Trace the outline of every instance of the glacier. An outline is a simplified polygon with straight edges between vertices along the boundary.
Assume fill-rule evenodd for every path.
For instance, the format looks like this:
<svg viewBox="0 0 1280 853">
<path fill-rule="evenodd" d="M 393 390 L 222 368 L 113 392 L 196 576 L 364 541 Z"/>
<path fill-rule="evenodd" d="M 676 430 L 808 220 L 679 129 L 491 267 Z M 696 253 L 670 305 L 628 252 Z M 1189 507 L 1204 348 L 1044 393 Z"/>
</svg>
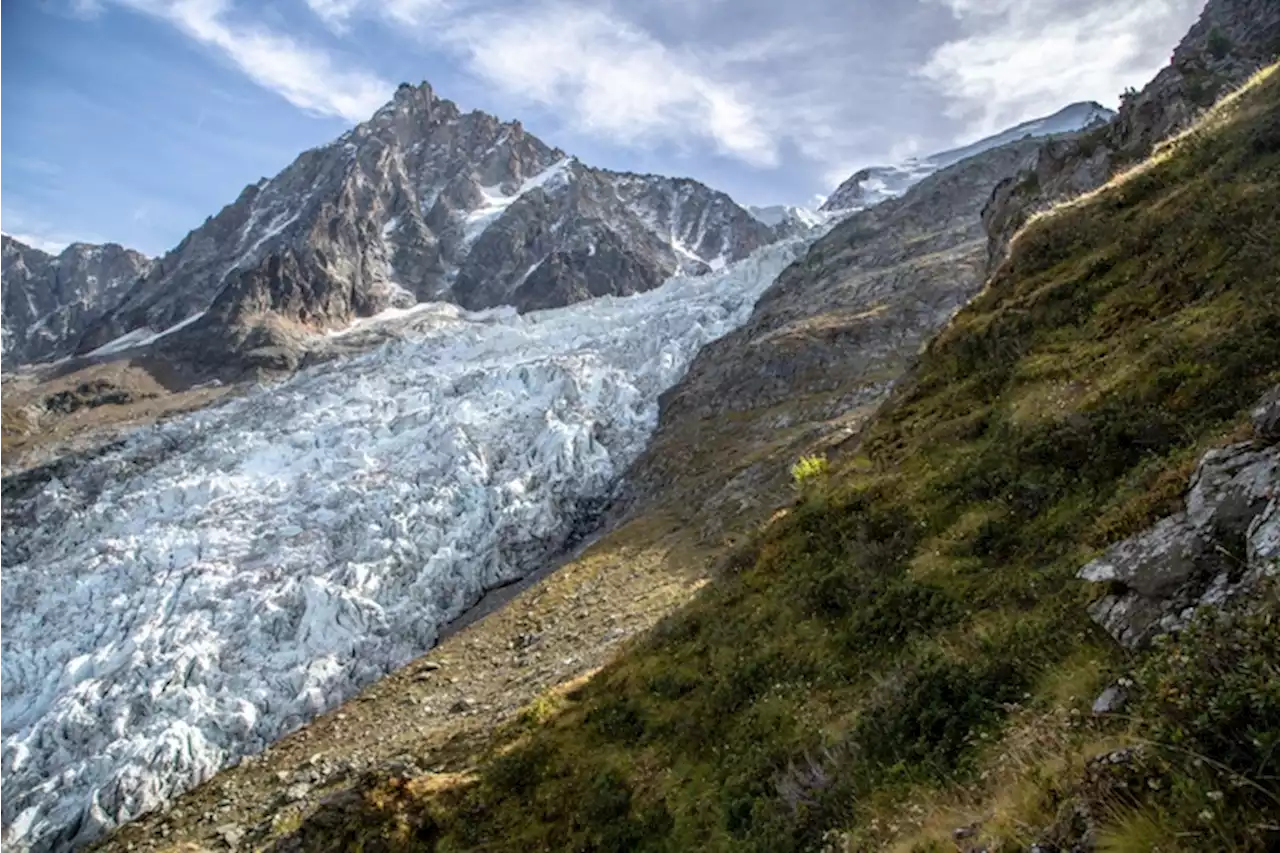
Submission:
<svg viewBox="0 0 1280 853">
<path fill-rule="evenodd" d="M 816 231 L 768 246 L 707 276 L 676 276 L 653 291 L 521 315 L 508 308 L 472 313 L 441 303 L 394 311 L 359 325 L 360 335 L 376 330 L 388 340 L 363 354 L 321 364 L 222 405 L 133 432 L 120 444 L 38 487 L 7 508 L 2 599 L 3 842 L 6 850 L 65 850 L 158 807 L 247 754 L 252 754 L 434 646 L 441 631 L 490 589 L 524 576 L 565 549 L 588 508 L 607 500 L 656 427 L 659 394 L 679 380 L 699 348 L 745 322 L 759 296 L 817 235 Z"/>
</svg>

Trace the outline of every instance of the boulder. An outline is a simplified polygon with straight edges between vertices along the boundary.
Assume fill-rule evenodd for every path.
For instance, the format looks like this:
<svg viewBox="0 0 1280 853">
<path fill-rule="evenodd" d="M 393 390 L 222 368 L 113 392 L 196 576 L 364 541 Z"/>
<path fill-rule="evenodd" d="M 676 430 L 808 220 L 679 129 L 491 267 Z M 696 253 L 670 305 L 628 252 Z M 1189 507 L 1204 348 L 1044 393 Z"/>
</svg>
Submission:
<svg viewBox="0 0 1280 853">
<path fill-rule="evenodd" d="M 1259 439 L 1272 443 L 1280 442 L 1280 385 L 1273 389 L 1258 402 L 1250 414 L 1254 431 Z"/>
<path fill-rule="evenodd" d="M 1192 528 L 1206 537 L 1225 539 L 1243 536 L 1253 520 L 1267 504 L 1280 472 L 1280 447 L 1273 446 L 1255 449 L 1253 443 L 1242 443 L 1212 450 L 1205 454 L 1196 470 L 1187 499 L 1187 516 Z"/>
<path fill-rule="evenodd" d="M 1215 606 L 1252 591 L 1264 576 L 1276 574 L 1280 563 L 1280 444 L 1264 443 L 1274 435 L 1280 389 L 1274 389 L 1253 410 L 1254 429 L 1262 440 L 1235 444 L 1209 451 L 1202 458 L 1190 482 L 1184 511 L 1163 519 L 1146 530 L 1112 546 L 1077 572 L 1080 579 L 1108 585 L 1108 591 L 1089 607 L 1090 616 L 1124 647 L 1139 648 L 1157 635 L 1182 628 L 1200 606 Z"/>
</svg>

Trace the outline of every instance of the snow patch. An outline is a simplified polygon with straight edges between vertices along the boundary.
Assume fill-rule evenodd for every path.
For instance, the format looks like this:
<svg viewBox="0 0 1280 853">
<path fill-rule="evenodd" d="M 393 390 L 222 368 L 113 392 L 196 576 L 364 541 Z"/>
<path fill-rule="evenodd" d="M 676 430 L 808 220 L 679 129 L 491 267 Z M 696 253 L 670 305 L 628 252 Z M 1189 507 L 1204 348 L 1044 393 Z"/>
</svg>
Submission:
<svg viewBox="0 0 1280 853">
<path fill-rule="evenodd" d="M 463 221 L 464 243 L 468 248 L 514 203 L 526 193 L 538 187 L 554 188 L 562 185 L 568 181 L 567 168 L 573 158 L 569 157 L 557 162 L 541 172 L 527 179 L 510 195 L 503 194 L 501 187 L 479 187 L 483 200 L 480 206 L 466 215 Z"/>
<path fill-rule="evenodd" d="M 159 332 L 153 332 L 150 328 L 146 327 L 135 329 L 89 352 L 87 356 L 98 356 L 116 353 L 124 350 L 146 346 L 192 324 L 204 316 L 205 312 L 201 311 Z"/>
</svg>

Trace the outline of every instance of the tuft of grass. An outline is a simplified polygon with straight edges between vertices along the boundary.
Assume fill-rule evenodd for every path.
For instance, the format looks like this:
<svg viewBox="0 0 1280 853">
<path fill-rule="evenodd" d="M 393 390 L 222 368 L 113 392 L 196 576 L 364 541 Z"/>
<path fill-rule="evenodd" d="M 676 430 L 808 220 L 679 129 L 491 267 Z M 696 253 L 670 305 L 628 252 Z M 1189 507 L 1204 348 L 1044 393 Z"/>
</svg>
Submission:
<svg viewBox="0 0 1280 853">
<path fill-rule="evenodd" d="M 791 474 L 793 487 L 796 491 L 804 493 L 820 487 L 825 484 L 829 473 L 829 467 L 826 457 L 810 455 L 801 457 L 791 468 Z"/>
</svg>

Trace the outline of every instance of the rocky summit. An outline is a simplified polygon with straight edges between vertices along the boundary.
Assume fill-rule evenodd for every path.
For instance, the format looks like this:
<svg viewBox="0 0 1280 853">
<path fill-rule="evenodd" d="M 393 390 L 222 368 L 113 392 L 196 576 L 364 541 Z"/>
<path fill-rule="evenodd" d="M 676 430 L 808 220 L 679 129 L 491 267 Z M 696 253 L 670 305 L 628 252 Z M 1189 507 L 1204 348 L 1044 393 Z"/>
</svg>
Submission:
<svg viewBox="0 0 1280 853">
<path fill-rule="evenodd" d="M 425 301 L 448 301 L 473 310 L 509 304 L 522 311 L 560 306 L 602 295 L 626 295 L 651 290 L 673 274 L 696 274 L 718 269 L 775 239 L 776 231 L 721 194 L 694 180 L 615 172 L 590 167 L 528 133 L 518 121 L 505 122 L 479 111 L 465 113 L 426 85 L 404 85 L 374 116 L 331 143 L 305 152 L 278 175 L 246 187 L 240 196 L 166 253 L 118 305 L 87 327 L 77 351 L 88 355 L 125 337 L 163 334 L 177 356 L 198 359 L 211 352 L 269 366 L 297 366 L 294 342 L 300 334 L 342 327 L 359 318 Z"/>
<path fill-rule="evenodd" d="M 0 237 L 3 259 L 3 353 L 6 370 L 16 364 L 43 361 L 68 355 L 87 326 L 112 309 L 129 289 L 151 269 L 152 260 L 139 253 L 112 243 L 101 245 L 74 243 L 55 256 L 31 247 L 7 235 Z"/>
</svg>

